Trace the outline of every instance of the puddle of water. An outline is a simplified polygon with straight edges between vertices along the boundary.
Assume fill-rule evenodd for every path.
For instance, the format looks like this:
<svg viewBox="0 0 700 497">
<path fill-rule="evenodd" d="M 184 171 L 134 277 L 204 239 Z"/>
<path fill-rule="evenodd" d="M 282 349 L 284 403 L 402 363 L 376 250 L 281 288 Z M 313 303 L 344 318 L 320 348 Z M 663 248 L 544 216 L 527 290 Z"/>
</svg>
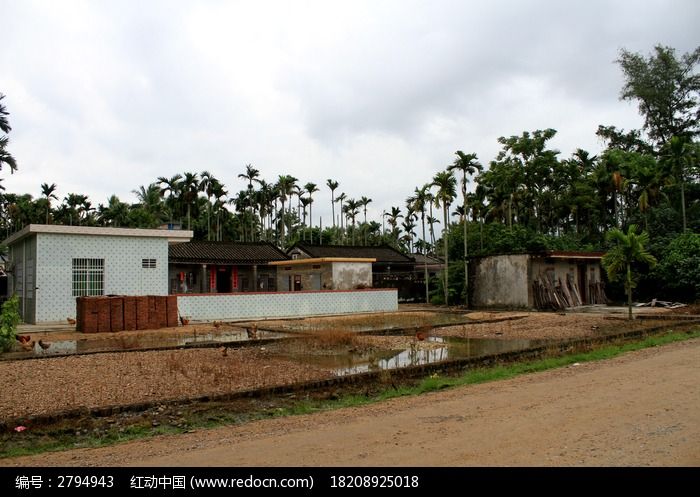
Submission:
<svg viewBox="0 0 700 497">
<path fill-rule="evenodd" d="M 442 361 L 483 356 L 521 350 L 539 346 L 550 342 L 543 340 L 502 340 L 477 338 L 473 339 L 429 337 L 429 342 L 444 344 L 444 346 L 430 349 L 406 349 L 397 353 L 388 358 L 359 361 L 354 364 L 344 367 L 334 368 L 333 373 L 338 376 L 342 376 L 380 370 L 387 370 L 434 363 Z"/>
</svg>

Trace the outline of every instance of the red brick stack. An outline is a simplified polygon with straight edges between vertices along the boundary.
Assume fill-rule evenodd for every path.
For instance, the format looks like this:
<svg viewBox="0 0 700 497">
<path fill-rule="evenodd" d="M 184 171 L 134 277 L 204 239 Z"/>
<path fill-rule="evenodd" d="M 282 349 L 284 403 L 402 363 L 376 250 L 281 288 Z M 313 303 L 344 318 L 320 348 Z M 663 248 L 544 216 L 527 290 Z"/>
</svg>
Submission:
<svg viewBox="0 0 700 497">
<path fill-rule="evenodd" d="M 92 299 L 85 297 L 77 297 L 76 326 L 77 331 L 88 333 L 93 333 L 97 332 L 98 313 L 97 312 L 96 302 Z"/>
<path fill-rule="evenodd" d="M 110 331 L 114 332 L 119 331 L 123 331 L 124 327 L 123 298 L 109 298 L 110 310 Z"/>
<path fill-rule="evenodd" d="M 137 329 L 139 330 L 150 329 L 149 310 L 149 297 L 145 296 L 136 297 L 136 313 Z"/>
<path fill-rule="evenodd" d="M 107 332 L 112 331 L 154 329 L 178 325 L 177 296 L 113 296 L 111 297 L 77 297 L 76 302 L 76 330 L 84 333 Z"/>
<path fill-rule="evenodd" d="M 177 296 L 171 295 L 166 297 L 166 321 L 167 327 L 175 327 L 179 325 L 178 318 L 179 316 L 178 311 L 177 300 Z"/>
<path fill-rule="evenodd" d="M 123 314 L 124 330 L 130 331 L 137 329 L 136 304 L 136 297 L 129 296 L 125 296 L 122 300 L 123 300 Z"/>
<path fill-rule="evenodd" d="M 105 297 L 99 297 L 96 299 L 97 315 L 97 332 L 111 332 L 110 306 L 110 299 Z"/>
</svg>

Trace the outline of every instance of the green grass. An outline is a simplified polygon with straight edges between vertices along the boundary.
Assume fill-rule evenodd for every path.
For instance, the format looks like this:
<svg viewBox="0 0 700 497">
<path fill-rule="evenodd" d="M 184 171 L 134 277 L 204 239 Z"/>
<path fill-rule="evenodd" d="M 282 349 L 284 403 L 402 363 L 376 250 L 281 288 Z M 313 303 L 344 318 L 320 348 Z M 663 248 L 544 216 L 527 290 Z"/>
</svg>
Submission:
<svg viewBox="0 0 700 497">
<path fill-rule="evenodd" d="M 225 425 L 240 424 L 261 419 L 307 414 L 320 411 L 359 406 L 399 397 L 415 395 L 456 387 L 512 378 L 519 375 L 543 371 L 579 363 L 609 359 L 628 352 L 700 337 L 700 328 L 696 327 L 690 331 L 681 332 L 670 331 L 633 342 L 609 345 L 585 352 L 484 368 L 476 368 L 456 376 L 440 376 L 436 374 L 422 379 L 396 384 L 389 382 L 371 392 L 347 394 L 334 399 L 306 399 L 281 401 L 271 407 L 255 409 L 247 412 L 228 412 L 225 405 L 217 410 L 191 412 L 184 427 L 178 427 L 165 424 L 154 427 L 147 421 L 124 427 L 120 430 L 105 430 L 97 437 L 88 432 L 78 436 L 69 428 L 55 428 L 49 433 L 35 435 L 22 441 L 11 434 L 3 434 L 0 446 L 0 458 L 14 457 L 81 447 L 100 447 L 158 435 L 183 433 L 193 429 L 207 429 Z"/>
</svg>

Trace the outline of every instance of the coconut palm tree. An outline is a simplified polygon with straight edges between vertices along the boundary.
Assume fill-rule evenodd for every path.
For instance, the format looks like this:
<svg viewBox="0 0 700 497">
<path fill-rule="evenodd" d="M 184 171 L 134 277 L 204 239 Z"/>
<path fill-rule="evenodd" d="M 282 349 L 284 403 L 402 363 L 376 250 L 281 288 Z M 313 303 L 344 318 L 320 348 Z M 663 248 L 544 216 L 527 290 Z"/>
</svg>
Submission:
<svg viewBox="0 0 700 497">
<path fill-rule="evenodd" d="M 10 167 L 11 174 L 12 173 L 17 170 L 17 165 L 16 161 L 12 155 L 6 150 L 6 146 L 9 142 L 8 136 L 0 136 L 0 170 L 2 170 L 3 164 L 5 164 Z"/>
<path fill-rule="evenodd" d="M 128 221 L 129 211 L 129 205 L 122 201 L 115 195 L 111 195 L 106 206 L 99 203 L 98 210 L 99 221 L 101 221 L 103 225 L 117 227 L 126 225 Z"/>
<path fill-rule="evenodd" d="M 428 185 L 425 185 L 421 188 L 416 187 L 413 196 L 408 198 L 407 200 L 414 212 L 420 212 L 422 227 L 422 244 L 416 243 L 416 248 L 422 248 L 422 252 L 424 256 L 424 273 L 425 293 L 426 303 L 429 303 L 429 288 L 427 262 L 427 253 L 428 245 L 426 239 L 425 221 L 426 215 L 426 203 L 428 199 L 427 193 Z"/>
<path fill-rule="evenodd" d="M 205 170 L 200 174 L 199 191 L 204 192 L 207 198 L 207 240 L 211 240 L 211 197 L 218 181 L 211 172 Z"/>
<path fill-rule="evenodd" d="M 2 169 L 3 163 L 10 167 L 11 174 L 17 169 L 17 164 L 14 158 L 6 149 L 6 147 L 9 142 L 9 138 L 6 136 L 0 136 L 0 170 Z M 11 127 L 6 116 L 9 115 L 4 105 L 0 102 L 0 131 L 7 133 L 11 132 Z M 5 97 L 6 96 L 0 93 L 0 101 Z"/>
<path fill-rule="evenodd" d="M 690 165 L 693 155 L 695 155 L 694 146 L 685 136 L 673 136 L 662 149 L 662 163 L 668 167 L 670 173 L 680 186 L 682 222 L 683 232 L 687 230 L 686 216 L 685 193 L 685 175 L 686 167 Z"/>
<path fill-rule="evenodd" d="M 245 173 L 238 174 L 238 178 L 248 181 L 247 194 L 249 198 L 248 205 L 251 210 L 250 217 L 250 227 L 251 241 L 254 241 L 254 227 L 253 225 L 255 216 L 254 214 L 255 206 L 253 196 L 253 182 L 259 182 L 258 178 L 260 175 L 259 171 L 250 164 L 247 164 Z"/>
<path fill-rule="evenodd" d="M 334 203 L 335 204 L 334 192 L 337 187 L 340 186 L 338 182 L 331 179 L 327 179 L 326 185 L 328 186 L 331 191 L 332 201 L 332 219 L 333 227 L 335 228 L 336 223 L 335 218 Z"/>
<path fill-rule="evenodd" d="M 398 245 L 399 232 L 398 227 L 398 220 L 403 217 L 400 207 L 392 206 L 390 212 L 386 214 L 388 218 L 387 222 L 392 228 L 391 234 L 395 241 L 396 245 Z"/>
<path fill-rule="evenodd" d="M 186 204 L 187 208 L 187 220 L 188 230 L 191 230 L 191 207 L 197 198 L 199 187 L 199 181 L 198 174 L 196 173 L 185 172 L 180 185 L 180 196 Z"/>
<path fill-rule="evenodd" d="M 311 182 L 309 182 L 304 185 L 304 187 L 308 195 L 308 199 L 310 226 L 312 229 L 310 232 L 311 236 L 311 243 L 313 244 L 313 222 L 312 209 L 313 197 L 312 197 L 315 192 L 319 191 L 316 184 Z"/>
<path fill-rule="evenodd" d="M 456 196 L 456 181 L 451 172 L 443 171 L 438 173 L 434 176 L 432 185 L 438 188 L 435 196 L 435 200 L 437 204 L 442 206 L 443 212 L 443 219 L 444 223 L 443 228 L 444 260 L 444 292 L 445 304 L 449 306 L 448 277 L 448 209 L 453 200 Z"/>
<path fill-rule="evenodd" d="M 152 183 L 147 187 L 141 186 L 136 190 L 132 190 L 138 201 L 138 205 L 137 209 L 143 210 L 146 214 L 148 221 L 143 225 L 139 224 L 139 227 L 154 227 L 158 225 L 168 217 L 165 206 L 161 197 L 160 188 L 157 183 Z"/>
<path fill-rule="evenodd" d="M 0 102 L 0 131 L 6 133 L 10 133 L 11 129 L 9 122 L 6 116 L 9 115 L 4 104 Z M 5 98 L 4 94 L 0 93 L 0 101 Z"/>
<path fill-rule="evenodd" d="M 41 186 L 42 194 L 46 199 L 46 224 L 49 224 L 49 214 L 51 210 L 51 199 L 59 200 L 55 193 L 57 186 L 54 182 L 50 186 L 46 183 L 42 183 Z"/>
<path fill-rule="evenodd" d="M 286 200 L 293 194 L 295 185 L 297 180 L 295 177 L 288 175 L 279 175 L 277 185 L 276 185 L 281 205 L 280 212 L 277 223 L 280 235 L 280 243 L 284 246 L 285 236 L 285 214 L 284 209 Z"/>
<path fill-rule="evenodd" d="M 626 234 L 617 228 L 610 230 L 606 236 L 607 241 L 615 245 L 603 257 L 602 262 L 611 281 L 616 280 L 624 270 L 625 278 L 625 287 L 628 303 L 628 320 L 632 320 L 632 290 L 635 285 L 633 281 L 632 266 L 633 262 L 639 262 L 652 267 L 656 265 L 656 259 L 646 250 L 645 246 L 649 241 L 649 234 L 645 231 L 640 234 L 636 233 L 637 225 L 631 224 Z"/>
<path fill-rule="evenodd" d="M 339 204 L 340 209 L 339 210 L 341 214 L 340 215 L 340 225 L 341 231 L 343 228 L 343 204 L 345 199 L 347 198 L 345 193 L 343 192 L 337 197 L 336 198 L 336 202 L 340 203 Z"/>
<path fill-rule="evenodd" d="M 482 172 L 483 166 L 478 162 L 476 153 L 465 154 L 461 151 L 456 152 L 457 157 L 452 164 L 446 169 L 450 172 L 457 170 L 463 172 L 462 185 L 461 183 L 463 201 L 462 212 L 463 216 L 464 238 L 464 271 L 465 275 L 464 302 L 466 307 L 468 307 L 468 223 L 467 214 L 468 210 L 467 205 L 467 184 L 468 180 L 467 176 L 473 176 L 477 171 Z"/>
<path fill-rule="evenodd" d="M 167 193 L 168 195 L 166 203 L 170 211 L 170 221 L 172 224 L 173 218 L 173 213 L 181 190 L 182 174 L 176 174 L 170 178 L 164 177 L 158 177 L 157 180 L 160 187 L 161 196 L 163 196 Z"/>
<path fill-rule="evenodd" d="M 223 215 L 228 215 L 228 211 L 225 210 L 225 203 L 224 197 L 226 197 L 228 193 L 220 182 L 216 182 L 212 190 L 212 196 L 214 199 L 213 209 L 216 215 L 216 221 L 217 225 L 216 232 L 216 241 L 222 241 L 221 216 L 223 211 Z"/>
<path fill-rule="evenodd" d="M 355 229 L 356 217 L 359 213 L 360 203 L 354 199 L 348 199 L 345 203 L 343 210 L 346 215 L 347 219 L 352 221 L 352 245 L 355 246 Z"/>
<path fill-rule="evenodd" d="M 312 201 L 313 200 L 309 197 L 302 197 L 301 199 L 302 219 L 302 223 L 305 228 L 306 226 L 306 221 L 307 207 L 309 207 L 309 212 L 310 210 L 310 205 Z M 304 230 L 304 240 L 306 239 L 305 234 L 306 234 L 306 230 Z"/>
<path fill-rule="evenodd" d="M 364 215 L 364 223 L 366 226 L 367 222 L 367 205 L 372 202 L 372 199 L 362 196 L 358 203 L 362 206 Z M 366 232 L 365 230 L 364 246 L 365 245 L 367 245 Z"/>
</svg>

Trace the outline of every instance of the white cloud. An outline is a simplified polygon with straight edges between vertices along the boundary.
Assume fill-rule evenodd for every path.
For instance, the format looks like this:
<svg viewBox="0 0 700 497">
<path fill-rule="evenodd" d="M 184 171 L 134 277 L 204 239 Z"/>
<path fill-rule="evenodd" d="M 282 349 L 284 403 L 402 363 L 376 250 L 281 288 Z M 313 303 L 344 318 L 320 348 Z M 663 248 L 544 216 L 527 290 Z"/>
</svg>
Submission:
<svg viewBox="0 0 700 497">
<path fill-rule="evenodd" d="M 600 123 L 629 128 L 642 124 L 634 106 L 618 100 L 622 77 L 614 61 L 621 47 L 648 53 L 657 42 L 673 46 L 681 53 L 695 48 L 700 4 L 691 0 L 632 2 L 575 1 L 481 2 L 446 1 L 269 2 L 212 2 L 107 2 L 3 2 L 3 49 L 0 53 L 0 86 L 13 128 L 10 148 L 21 168 L 15 175 L 2 174 L 8 191 L 39 193 L 40 182 L 57 182 L 61 197 L 71 192 L 87 192 L 95 205 L 113 193 L 132 201 L 131 189 L 177 172 L 211 170 L 234 192 L 244 186 L 236 175 L 252 162 L 269 182 L 286 173 L 319 184 L 313 211 L 330 224 L 330 191 L 324 186 L 327 178 L 337 179 L 348 196 L 373 198 L 367 213 L 374 218 L 392 205 L 403 205 L 407 196 L 453 160 L 455 150 L 475 151 L 484 165 L 494 158 L 499 148 L 496 138 L 552 126 L 559 131 L 552 143 L 567 158 L 578 146 L 596 152 L 600 147 L 594 132 Z"/>
</svg>

